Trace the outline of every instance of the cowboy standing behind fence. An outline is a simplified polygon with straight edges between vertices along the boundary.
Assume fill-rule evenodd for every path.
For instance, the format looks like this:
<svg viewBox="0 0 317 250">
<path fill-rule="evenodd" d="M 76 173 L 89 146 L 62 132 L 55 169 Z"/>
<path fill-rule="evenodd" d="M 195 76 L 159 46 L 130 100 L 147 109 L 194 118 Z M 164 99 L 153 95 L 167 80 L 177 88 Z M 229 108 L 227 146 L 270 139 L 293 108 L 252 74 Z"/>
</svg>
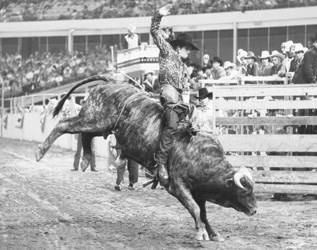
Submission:
<svg viewBox="0 0 317 250">
<path fill-rule="evenodd" d="M 189 76 L 187 71 L 187 67 L 183 61 L 183 60 L 188 58 L 189 53 L 193 50 L 198 50 L 198 48 L 193 44 L 190 36 L 184 33 L 179 34 L 176 39 L 169 42 L 164 38 L 159 28 L 162 17 L 168 15 L 173 6 L 172 4 L 167 4 L 156 12 L 152 18 L 151 29 L 150 29 L 154 42 L 160 50 L 159 57 L 159 81 L 161 86 L 160 97 L 161 102 L 164 108 L 165 122 L 156 156 L 156 163 L 155 170 L 163 183 L 167 185 L 168 179 L 167 165 L 168 159 L 168 154 L 173 144 L 175 133 L 177 129 L 177 125 L 180 119 L 180 115 L 175 108 L 175 104 L 183 102 L 181 94 L 184 87 L 184 84 L 187 80 Z"/>
</svg>

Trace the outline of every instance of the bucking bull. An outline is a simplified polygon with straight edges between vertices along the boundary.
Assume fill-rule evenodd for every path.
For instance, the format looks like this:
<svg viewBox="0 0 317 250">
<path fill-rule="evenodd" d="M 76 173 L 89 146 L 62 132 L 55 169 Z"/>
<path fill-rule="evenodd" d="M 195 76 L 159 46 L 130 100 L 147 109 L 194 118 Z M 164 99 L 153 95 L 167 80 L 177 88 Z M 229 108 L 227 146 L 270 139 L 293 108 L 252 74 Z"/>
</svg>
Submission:
<svg viewBox="0 0 317 250">
<path fill-rule="evenodd" d="M 58 137 L 66 133 L 74 134 L 82 133 L 84 154 L 81 167 L 84 171 L 88 166 L 91 156 L 91 139 L 96 136 L 102 136 L 106 138 L 110 133 L 115 133 L 124 157 L 134 160 L 151 171 L 155 163 L 154 154 L 158 145 L 163 125 L 163 108 L 157 101 L 151 98 L 144 92 L 129 84 L 117 82 L 113 79 L 100 76 L 94 76 L 79 83 L 75 86 L 60 100 L 53 113 L 55 117 L 62 108 L 64 103 L 75 89 L 89 82 L 98 81 L 98 85 L 91 93 L 77 116 L 61 119 L 43 143 L 39 145 L 36 154 L 36 161 L 40 160 Z M 194 137 L 180 130 L 176 135 L 173 147 L 170 152 L 168 165 L 169 177 L 169 184 L 165 187 L 167 191 L 178 199 L 189 212 L 194 219 L 197 232 L 196 239 L 203 240 L 224 241 L 223 237 L 211 227 L 207 219 L 205 203 L 209 201 L 225 207 L 231 207 L 248 215 L 253 215 L 256 211 L 256 201 L 253 191 L 253 183 L 250 173 L 245 169 L 235 169 L 226 159 L 221 145 L 212 135 L 199 133 Z"/>
</svg>

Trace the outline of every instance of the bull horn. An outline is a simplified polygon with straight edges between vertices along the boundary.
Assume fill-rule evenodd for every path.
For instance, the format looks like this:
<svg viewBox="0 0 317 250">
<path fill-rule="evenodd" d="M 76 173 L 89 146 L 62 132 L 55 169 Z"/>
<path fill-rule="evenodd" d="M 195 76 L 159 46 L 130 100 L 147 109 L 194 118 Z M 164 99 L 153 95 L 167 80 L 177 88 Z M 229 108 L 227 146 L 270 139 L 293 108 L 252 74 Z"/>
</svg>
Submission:
<svg viewBox="0 0 317 250">
<path fill-rule="evenodd" d="M 242 171 L 240 172 L 244 174 L 244 176 L 245 176 L 250 179 L 250 180 L 253 184 L 253 180 L 250 170 L 245 167 L 241 167 L 239 171 Z"/>
<path fill-rule="evenodd" d="M 245 189 L 241 183 L 240 181 L 242 177 L 243 179 L 244 175 L 242 172 L 239 171 L 235 173 L 233 177 L 234 183 L 239 187 L 243 189 Z"/>
</svg>

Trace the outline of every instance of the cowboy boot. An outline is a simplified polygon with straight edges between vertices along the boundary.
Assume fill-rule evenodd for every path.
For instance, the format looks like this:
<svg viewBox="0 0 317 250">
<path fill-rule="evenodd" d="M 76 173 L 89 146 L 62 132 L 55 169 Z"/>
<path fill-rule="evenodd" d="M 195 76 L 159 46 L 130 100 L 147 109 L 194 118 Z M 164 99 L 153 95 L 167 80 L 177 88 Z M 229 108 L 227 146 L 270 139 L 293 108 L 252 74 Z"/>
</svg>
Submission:
<svg viewBox="0 0 317 250">
<path fill-rule="evenodd" d="M 169 182 L 169 177 L 167 169 L 167 166 L 163 164 L 159 163 L 158 162 L 155 166 L 154 175 L 154 181 L 151 187 L 151 189 L 155 189 L 157 186 L 159 182 L 160 182 L 162 186 L 167 186 Z"/>
</svg>

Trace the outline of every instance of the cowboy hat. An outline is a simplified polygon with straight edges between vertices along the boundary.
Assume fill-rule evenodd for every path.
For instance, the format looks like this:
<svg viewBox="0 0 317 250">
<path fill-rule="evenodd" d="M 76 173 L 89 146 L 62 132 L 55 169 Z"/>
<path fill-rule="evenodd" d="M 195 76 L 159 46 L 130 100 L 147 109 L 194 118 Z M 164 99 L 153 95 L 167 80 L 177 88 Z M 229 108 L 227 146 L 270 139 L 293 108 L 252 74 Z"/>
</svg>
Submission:
<svg viewBox="0 0 317 250">
<path fill-rule="evenodd" d="M 223 65 L 223 61 L 217 56 L 214 56 L 212 60 L 212 63 L 217 62 L 220 64 L 221 67 Z"/>
<path fill-rule="evenodd" d="M 206 88 L 200 88 L 198 91 L 198 96 L 199 97 L 195 96 L 196 99 L 202 100 L 208 97 L 212 97 L 211 98 L 213 97 L 213 93 L 212 92 L 208 92 L 208 89 Z"/>
<path fill-rule="evenodd" d="M 270 58 L 277 57 L 281 59 L 282 60 L 285 58 L 284 55 L 276 50 L 272 51 L 272 54 L 270 56 Z"/>
<path fill-rule="evenodd" d="M 178 34 L 176 39 L 171 41 L 170 42 L 170 43 L 174 49 L 178 46 L 183 47 L 187 47 L 191 50 L 199 50 L 192 42 L 192 37 L 189 35 L 185 33 L 182 33 Z"/>
<path fill-rule="evenodd" d="M 255 55 L 252 51 L 248 51 L 246 56 L 243 58 L 248 59 L 253 58 L 256 62 L 257 59 Z"/>
<path fill-rule="evenodd" d="M 261 52 L 261 56 L 258 56 L 260 60 L 261 59 L 265 59 L 270 58 L 270 54 L 269 51 L 265 50 Z"/>
<path fill-rule="evenodd" d="M 233 69 L 235 66 L 235 64 L 230 62 L 231 61 L 225 61 L 223 67 L 225 70 L 228 68 L 232 67 Z"/>
<path fill-rule="evenodd" d="M 304 48 L 302 44 L 300 43 L 296 43 L 295 46 L 295 53 L 298 52 L 304 52 Z"/>
<path fill-rule="evenodd" d="M 152 71 L 147 71 L 144 73 L 144 77 L 145 77 L 149 74 L 155 75 L 154 74 L 154 72 Z"/>
<path fill-rule="evenodd" d="M 243 62 L 240 60 L 242 59 L 243 57 L 244 59 L 247 54 L 247 52 L 245 50 L 241 49 L 240 49 L 236 52 L 238 52 L 237 59 L 239 62 L 239 63 Z"/>
<path fill-rule="evenodd" d="M 285 47 L 285 51 L 290 51 L 291 46 L 295 44 L 292 42 L 294 41 L 290 40 L 286 42 L 283 42 L 281 45 L 282 48 L 284 46 Z"/>
</svg>

